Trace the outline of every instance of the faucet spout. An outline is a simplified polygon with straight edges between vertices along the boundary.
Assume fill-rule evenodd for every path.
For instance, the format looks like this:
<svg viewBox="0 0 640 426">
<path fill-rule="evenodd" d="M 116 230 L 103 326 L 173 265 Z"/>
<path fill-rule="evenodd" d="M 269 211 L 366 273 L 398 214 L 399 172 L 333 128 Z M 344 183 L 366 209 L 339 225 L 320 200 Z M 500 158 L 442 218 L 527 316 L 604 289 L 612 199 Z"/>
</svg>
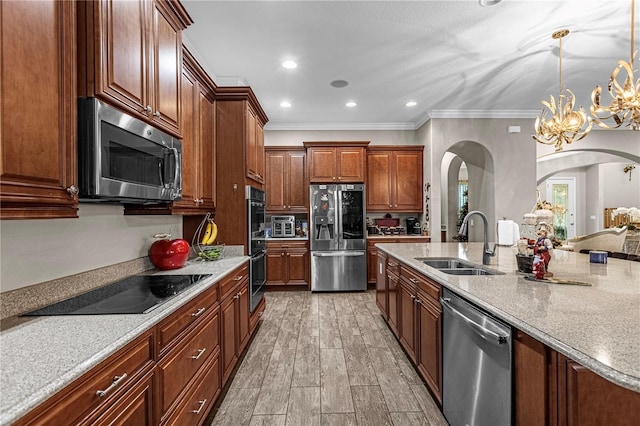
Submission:
<svg viewBox="0 0 640 426">
<path fill-rule="evenodd" d="M 490 265 L 490 257 L 495 256 L 495 249 L 496 245 L 494 245 L 493 250 L 489 250 L 488 235 L 488 220 L 486 216 L 483 212 L 479 211 L 472 211 L 467 214 L 463 220 L 460 230 L 460 234 L 465 235 L 467 234 L 468 222 L 469 218 L 473 215 L 478 215 L 482 218 L 484 225 L 484 234 L 483 257 L 483 265 Z"/>
</svg>

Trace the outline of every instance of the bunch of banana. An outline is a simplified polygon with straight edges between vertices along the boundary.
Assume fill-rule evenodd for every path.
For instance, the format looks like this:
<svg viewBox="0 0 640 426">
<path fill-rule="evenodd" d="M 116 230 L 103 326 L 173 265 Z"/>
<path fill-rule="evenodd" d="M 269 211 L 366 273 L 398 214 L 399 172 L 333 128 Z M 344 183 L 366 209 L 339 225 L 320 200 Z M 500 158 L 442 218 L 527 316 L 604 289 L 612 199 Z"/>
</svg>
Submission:
<svg viewBox="0 0 640 426">
<path fill-rule="evenodd" d="M 202 246 L 203 245 L 213 245 L 217 237 L 218 232 L 218 228 L 216 223 L 212 221 L 211 221 L 207 224 L 206 228 L 205 233 L 201 241 Z"/>
</svg>

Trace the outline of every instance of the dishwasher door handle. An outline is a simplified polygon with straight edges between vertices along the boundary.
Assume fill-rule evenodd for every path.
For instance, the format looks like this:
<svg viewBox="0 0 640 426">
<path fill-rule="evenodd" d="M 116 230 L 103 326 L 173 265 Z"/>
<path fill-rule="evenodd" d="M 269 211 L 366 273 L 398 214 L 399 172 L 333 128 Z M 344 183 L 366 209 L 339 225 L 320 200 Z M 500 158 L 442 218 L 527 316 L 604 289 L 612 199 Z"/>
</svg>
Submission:
<svg viewBox="0 0 640 426">
<path fill-rule="evenodd" d="M 333 252 L 312 252 L 312 256 L 319 257 L 357 257 L 364 256 L 366 252 L 360 251 L 355 252 L 349 251 L 337 251 Z"/>
<path fill-rule="evenodd" d="M 450 299 L 440 297 L 440 303 L 459 319 L 472 328 L 482 337 L 489 342 L 500 345 L 508 343 L 509 339 L 509 335 L 501 335 L 489 329 L 467 317 L 461 312 L 454 308 L 450 302 Z"/>
</svg>

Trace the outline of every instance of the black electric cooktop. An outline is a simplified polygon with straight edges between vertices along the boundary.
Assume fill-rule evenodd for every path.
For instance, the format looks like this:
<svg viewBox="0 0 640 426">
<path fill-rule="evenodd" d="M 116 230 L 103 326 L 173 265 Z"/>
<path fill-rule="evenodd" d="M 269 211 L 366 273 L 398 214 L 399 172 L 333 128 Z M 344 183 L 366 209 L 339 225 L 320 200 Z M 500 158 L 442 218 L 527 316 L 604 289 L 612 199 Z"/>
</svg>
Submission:
<svg viewBox="0 0 640 426">
<path fill-rule="evenodd" d="M 194 284 L 212 275 L 205 274 L 203 275 L 135 275 L 114 283 L 36 310 L 25 313 L 24 316 L 86 315 L 115 314 L 136 314 L 147 313 Z"/>
</svg>

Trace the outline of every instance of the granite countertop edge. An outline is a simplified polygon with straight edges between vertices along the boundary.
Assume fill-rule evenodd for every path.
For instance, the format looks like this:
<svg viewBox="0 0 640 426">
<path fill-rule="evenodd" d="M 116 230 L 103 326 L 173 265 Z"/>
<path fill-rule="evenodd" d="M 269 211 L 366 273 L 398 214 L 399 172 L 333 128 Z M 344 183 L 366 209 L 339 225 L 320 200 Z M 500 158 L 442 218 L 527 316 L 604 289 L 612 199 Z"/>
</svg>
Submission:
<svg viewBox="0 0 640 426">
<path fill-rule="evenodd" d="M 63 374 L 45 382 L 36 380 L 32 383 L 21 388 L 3 385 L 0 403 L 0 424 L 11 424 L 48 399 L 116 352 L 131 342 L 198 295 L 218 282 L 250 258 L 246 256 L 234 256 L 211 262 L 189 261 L 184 268 L 168 271 L 146 271 L 153 274 L 206 274 L 209 269 L 215 271 L 212 276 L 207 278 L 153 310 L 147 314 L 84 316 L 75 316 L 76 323 L 81 320 L 87 328 L 96 328 L 102 321 L 123 320 L 116 325 L 123 331 L 117 338 L 110 340 L 107 345 L 94 352 L 88 351 L 80 360 L 69 360 L 67 369 Z M 49 323 L 75 320 L 70 316 L 64 317 L 36 317 L 31 321 L 0 333 L 0 346 L 7 340 L 7 333 L 18 333 L 13 339 L 29 339 L 29 334 L 38 335 L 38 329 Z M 32 361 L 29 367 L 24 359 L 17 361 L 21 365 L 13 369 L 30 371 L 30 369 L 44 368 L 51 363 L 50 359 Z M 7 366 L 5 348 L 0 348 L 3 353 L 3 360 L 0 365 L 1 379 L 4 383 Z M 127 316 L 131 325 L 122 325 L 127 322 Z"/>
<path fill-rule="evenodd" d="M 511 325 L 582 365 L 610 381 L 635 392 L 640 392 L 640 377 L 621 371 L 598 360 L 593 355 L 577 349 L 569 343 L 556 336 L 552 332 L 541 330 L 526 320 L 517 316 L 513 313 L 507 312 L 489 303 L 470 290 L 461 288 L 458 284 L 450 282 L 460 278 L 447 275 L 425 265 L 420 265 L 418 268 L 421 273 L 438 282 L 444 287 L 467 299 L 491 314 L 505 321 Z M 400 244 L 376 244 L 378 249 L 397 258 L 410 266 L 417 267 L 415 258 L 407 257 L 398 251 Z M 465 277 L 466 280 L 483 280 L 483 277 Z M 416 243 L 415 246 L 426 245 L 433 245 L 433 243 Z M 475 243 L 480 249 L 483 243 Z M 476 259 L 477 265 L 482 263 L 480 259 Z M 480 254 L 482 250 L 475 250 Z M 496 265 L 489 265 L 490 269 Z M 571 257 L 577 254 L 571 253 Z M 631 358 L 632 354 L 626 354 Z"/>
</svg>

